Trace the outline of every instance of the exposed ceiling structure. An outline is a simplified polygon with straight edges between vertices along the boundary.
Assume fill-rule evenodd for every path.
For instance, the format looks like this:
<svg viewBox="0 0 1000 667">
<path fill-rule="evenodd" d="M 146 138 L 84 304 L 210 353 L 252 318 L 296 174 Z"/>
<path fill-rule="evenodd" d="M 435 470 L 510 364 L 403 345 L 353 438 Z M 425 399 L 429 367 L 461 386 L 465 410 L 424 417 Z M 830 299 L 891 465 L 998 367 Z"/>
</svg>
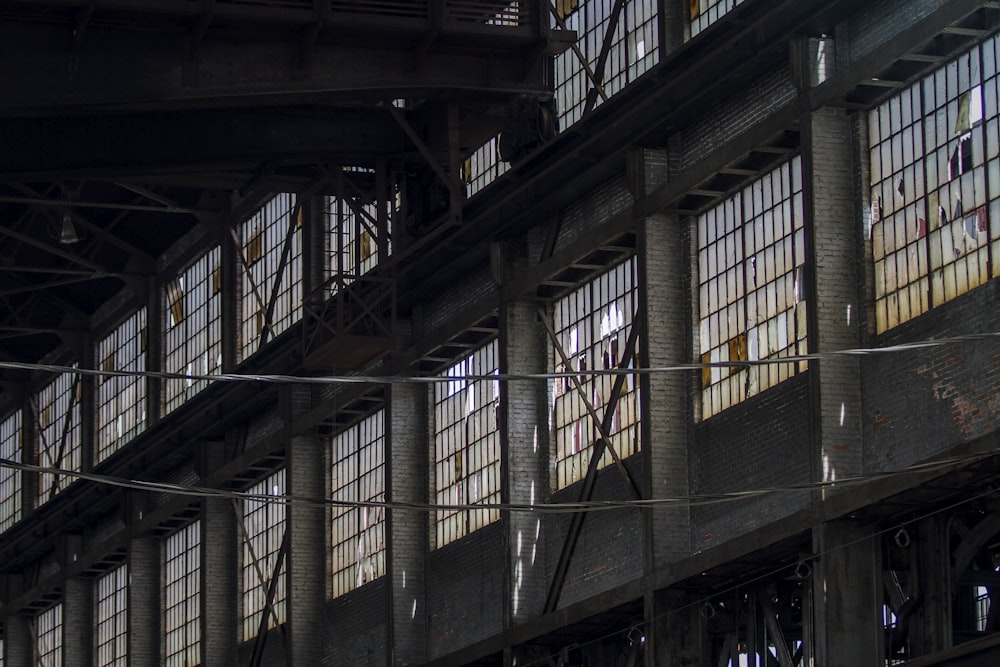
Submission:
<svg viewBox="0 0 1000 667">
<path fill-rule="evenodd" d="M 448 108 L 456 109 L 458 154 L 464 156 L 500 131 L 507 102 L 516 95 L 545 95 L 542 56 L 560 49 L 561 33 L 550 32 L 536 1 L 512 9 L 502 2 L 314 2 L 310 0 L 31 0 L 0 3 L 0 42 L 6 46 L 0 74 L 4 86 L 0 114 L 0 360 L 38 362 L 65 346 L 72 351 L 101 306 L 127 289 L 140 304 L 159 257 L 187 233 L 218 233 L 216 220 L 248 215 L 270 192 L 332 193 L 333 174 L 347 167 L 374 168 L 379 159 L 401 172 L 426 169 L 432 157 L 447 165 L 449 150 Z M 351 178 L 352 195 L 364 199 L 369 185 L 362 172 Z M 7 370 L 1 379 L 21 377 Z"/>
</svg>

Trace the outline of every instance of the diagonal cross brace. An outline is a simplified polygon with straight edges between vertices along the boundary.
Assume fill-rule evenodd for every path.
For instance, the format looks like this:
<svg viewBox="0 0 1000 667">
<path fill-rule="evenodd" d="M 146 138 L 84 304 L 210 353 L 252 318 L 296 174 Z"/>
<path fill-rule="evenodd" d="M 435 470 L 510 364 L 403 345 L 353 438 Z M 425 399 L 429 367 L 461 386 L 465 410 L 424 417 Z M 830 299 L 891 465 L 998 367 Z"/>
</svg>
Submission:
<svg viewBox="0 0 1000 667">
<path fill-rule="evenodd" d="M 594 69 L 595 75 L 594 86 L 587 91 L 583 115 L 587 114 L 595 107 L 598 92 L 604 93 L 601 88 L 607 61 L 614 37 L 625 2 L 621 0 L 616 0 L 615 4 L 608 19 L 608 23 L 605 33 L 600 53 Z M 606 102 L 607 96 L 603 95 Z"/>
<path fill-rule="evenodd" d="M 612 447 L 608 436 L 615 407 L 620 398 L 625 379 L 625 373 L 617 373 L 609 400 L 606 404 L 604 418 L 598 423 L 601 437 L 593 446 L 593 450 L 579 495 L 579 502 L 589 501 L 592 497 L 596 482 L 599 465 L 606 446 L 612 453 L 619 465 L 619 469 L 625 477 L 626 484 L 635 499 L 641 498 L 637 488 Z M 581 510 L 573 514 L 571 521 L 551 583 L 543 611 L 547 613 L 555 611 L 568 570 L 570 562 L 581 532 L 586 512 Z M 627 360 L 634 355 L 639 333 L 640 312 L 638 308 L 633 319 L 633 325 L 617 370 L 627 369 Z M 551 323 L 547 320 L 547 314 L 540 310 L 541 318 L 566 364 L 565 353 L 556 339 Z M 592 418 L 596 420 L 596 411 L 592 406 L 588 406 Z M 577 390 L 582 391 L 577 378 Z"/>
</svg>

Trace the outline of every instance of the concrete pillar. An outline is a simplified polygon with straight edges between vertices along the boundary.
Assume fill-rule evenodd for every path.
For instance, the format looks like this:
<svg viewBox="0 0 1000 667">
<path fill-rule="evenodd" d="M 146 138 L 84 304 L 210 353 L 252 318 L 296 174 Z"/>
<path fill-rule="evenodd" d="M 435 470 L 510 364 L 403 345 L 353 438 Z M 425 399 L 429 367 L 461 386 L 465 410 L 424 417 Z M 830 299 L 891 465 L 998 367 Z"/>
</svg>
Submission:
<svg viewBox="0 0 1000 667">
<path fill-rule="evenodd" d="M 502 462 L 506 477 L 507 501 L 517 504 L 535 504 L 545 502 L 549 495 L 548 472 L 547 385 L 542 381 L 516 381 L 501 384 L 500 418 Z M 516 626 L 540 614 L 544 607 L 547 591 L 547 583 L 541 517 L 530 513 L 512 512 L 504 515 L 509 551 L 509 622 Z M 547 364 L 545 331 L 538 319 L 536 303 L 520 301 L 500 307 L 500 367 L 502 373 L 515 375 L 545 372 Z"/>
<path fill-rule="evenodd" d="M 8 616 L 3 620 L 4 634 L 4 646 L 5 652 L 3 664 L 12 667 L 31 667 L 37 663 L 34 657 L 34 645 L 28 617 L 16 613 Z"/>
<path fill-rule="evenodd" d="M 161 544 L 157 539 L 149 537 L 132 538 L 129 543 L 128 622 L 128 651 L 130 664 L 141 665 L 160 664 L 160 649 L 161 623 L 160 614 L 161 568 L 160 564 Z"/>
<path fill-rule="evenodd" d="M 238 629 L 238 556 L 237 525 L 231 500 L 223 498 L 206 498 L 202 505 L 201 602 L 202 663 L 204 667 L 234 667 L 237 663 Z M 222 443 L 207 443 L 205 449 L 205 470 L 210 472 L 222 465 L 225 460 Z"/>
<path fill-rule="evenodd" d="M 291 665 L 320 665 L 323 655 L 324 607 L 326 596 L 326 514 L 323 507 L 297 503 L 287 506 L 289 538 L 288 568 L 289 600 L 287 611 L 291 651 Z M 291 437 L 288 450 L 288 477 L 289 493 L 295 497 L 320 499 L 326 496 L 325 488 L 326 472 L 329 465 L 326 459 L 326 449 L 321 439 L 311 433 Z M 291 417 L 307 412 L 311 406 L 311 392 L 308 386 L 296 385 L 287 388 L 284 393 L 289 403 Z"/>
<path fill-rule="evenodd" d="M 854 348 L 859 345 L 859 281 L 858 262 L 859 238 L 854 195 L 855 179 L 851 166 L 857 163 L 851 141 L 852 131 L 846 113 L 839 109 L 820 109 L 806 116 L 803 123 L 803 185 L 807 236 L 807 273 L 811 275 L 807 288 L 809 315 L 809 348 L 811 352 L 826 352 Z M 864 473 L 861 431 L 860 362 L 851 356 L 812 361 L 810 371 L 813 412 L 817 432 L 814 477 L 817 481 L 829 481 Z"/>
<path fill-rule="evenodd" d="M 814 563 L 811 577 L 812 629 L 814 644 L 811 649 L 812 664 L 833 667 L 878 664 L 883 654 L 882 645 L 881 604 L 883 597 L 880 574 L 881 558 L 879 541 L 867 527 L 848 520 L 827 523 L 813 528 L 813 552 L 821 555 Z"/>
<path fill-rule="evenodd" d="M 422 510 L 388 509 L 386 524 L 387 563 L 389 582 L 390 639 L 387 648 L 387 664 L 394 666 L 422 664 L 425 660 L 425 564 L 429 541 L 428 516 Z M 427 386 L 415 384 L 396 384 L 389 387 L 386 420 L 387 446 L 386 467 L 386 500 L 392 502 L 411 502 L 425 504 L 429 496 L 428 487 Z M 399 323 L 400 339 L 404 344 L 409 337 L 408 325 Z"/>
</svg>

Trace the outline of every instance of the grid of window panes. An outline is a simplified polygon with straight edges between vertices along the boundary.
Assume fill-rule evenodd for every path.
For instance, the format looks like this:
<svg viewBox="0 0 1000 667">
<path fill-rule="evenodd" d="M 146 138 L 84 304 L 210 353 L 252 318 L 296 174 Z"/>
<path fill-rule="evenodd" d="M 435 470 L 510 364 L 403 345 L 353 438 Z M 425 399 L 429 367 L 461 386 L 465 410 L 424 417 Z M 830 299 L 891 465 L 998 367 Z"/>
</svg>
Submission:
<svg viewBox="0 0 1000 667">
<path fill-rule="evenodd" d="M 81 468 L 81 415 L 80 411 L 81 377 L 75 373 L 67 372 L 60 375 L 38 393 L 36 406 L 38 441 L 38 464 L 43 467 L 77 471 Z M 58 473 L 41 472 L 38 478 L 38 502 L 43 503 L 68 486 L 76 478 Z"/>
<path fill-rule="evenodd" d="M 119 449 L 145 427 L 146 415 L 146 377 L 135 374 L 145 372 L 146 328 L 146 311 L 143 307 L 98 344 L 98 353 L 102 370 L 109 372 L 124 372 L 128 375 L 101 375 L 98 379 L 97 397 L 98 406 L 97 461 L 100 462 Z"/>
<path fill-rule="evenodd" d="M 498 147 L 498 137 L 494 137 L 474 152 L 468 159 L 466 163 L 464 176 L 468 186 L 467 194 L 471 197 L 480 191 L 509 169 L 509 165 L 500 159 Z"/>
<path fill-rule="evenodd" d="M 657 1 L 653 0 L 627 0 L 620 15 L 601 79 L 603 89 L 609 97 L 622 90 L 627 83 L 633 81 L 655 64 L 658 59 Z M 614 3 L 608 0 L 571 0 L 557 3 L 557 11 L 562 16 L 567 29 L 576 31 L 578 38 L 577 45 L 586 58 L 592 72 L 596 68 Z M 560 128 L 566 129 L 582 116 L 588 91 L 593 86 L 577 54 L 571 49 L 554 58 L 556 105 Z M 552 28 L 558 27 L 553 18 Z M 601 104 L 599 95 L 595 103 Z"/>
<path fill-rule="evenodd" d="M 607 409 L 613 410 L 609 433 L 612 445 L 622 459 L 638 451 L 638 387 L 635 375 L 626 376 L 618 402 L 609 408 L 606 402 L 610 399 L 615 381 L 614 375 L 591 372 L 618 368 L 622 363 L 638 300 L 635 258 L 630 258 L 559 300 L 554 304 L 554 326 L 557 338 L 570 363 L 567 369 L 555 347 L 551 350 L 553 367 L 559 373 L 574 373 L 582 388 L 583 395 L 571 377 L 559 377 L 552 383 L 554 436 L 556 449 L 556 482 L 559 489 L 583 478 L 591 458 L 593 445 L 599 438 L 599 424 L 592 419 L 586 406 L 588 401 L 602 420 Z M 614 461 L 610 451 L 605 450 L 600 465 L 605 466 Z M 636 367 L 634 355 L 623 364 L 628 368 Z"/>
<path fill-rule="evenodd" d="M 197 261 L 166 286 L 164 309 L 165 337 L 164 342 L 165 372 L 191 376 L 215 374 L 221 372 L 221 288 L 220 249 L 216 247 Z M 168 378 L 164 384 L 164 400 L 167 413 L 176 408 L 208 385 L 209 380 L 189 378 Z"/>
<path fill-rule="evenodd" d="M 493 341 L 447 369 L 444 376 L 455 379 L 434 384 L 435 403 L 434 420 L 435 446 L 435 504 L 442 505 L 496 504 L 500 502 L 500 448 L 497 415 L 500 400 L 499 381 L 491 378 L 498 373 L 497 342 Z M 499 519 L 499 509 L 466 510 L 440 509 L 436 511 L 436 546 L 442 546 Z"/>
<path fill-rule="evenodd" d="M 201 662 L 200 649 L 200 522 L 196 521 L 166 538 L 164 545 L 164 656 L 166 667 L 193 667 Z"/>
<path fill-rule="evenodd" d="M 243 592 L 242 639 L 246 640 L 256 636 L 261 625 L 262 615 L 267 614 L 265 628 L 273 628 L 285 621 L 286 579 L 286 560 L 282 561 L 271 603 L 274 613 L 266 609 L 267 590 L 273 577 L 285 531 L 286 507 L 283 500 L 286 490 L 285 470 L 280 470 L 248 489 L 247 494 L 261 499 L 245 499 L 243 503 L 243 528 L 245 532 L 243 544 L 242 563 Z"/>
<path fill-rule="evenodd" d="M 692 38 L 745 0 L 689 0 Z"/>
<path fill-rule="evenodd" d="M 21 502 L 22 480 L 21 471 L 7 465 L 0 467 L 0 532 L 5 531 L 16 523 L 21 517 L 22 501 Z M 21 417 L 21 411 L 16 411 L 0 423 L 0 457 L 15 463 L 21 463 L 21 434 L 22 430 Z"/>
<path fill-rule="evenodd" d="M 335 437 L 331 440 L 332 482 L 332 568 L 331 595 L 336 597 L 355 589 L 385 574 L 385 510 L 381 507 L 355 505 L 370 502 L 379 503 L 385 500 L 385 434 L 384 411 L 380 410 Z"/>
<path fill-rule="evenodd" d="M 59 603 L 37 615 L 35 619 L 35 636 L 37 663 L 37 667 L 63 667 L 63 644 L 62 640 L 63 604 Z"/>
<path fill-rule="evenodd" d="M 991 603 L 990 589 L 983 586 L 975 586 L 973 592 L 975 629 L 979 632 L 986 632 Z"/>
<path fill-rule="evenodd" d="M 301 317 L 302 253 L 301 209 L 293 220 L 295 198 L 293 194 L 282 193 L 269 200 L 261 210 L 241 225 L 242 252 L 245 265 L 241 262 L 242 318 L 241 359 L 245 359 L 258 350 L 262 343 L 262 332 L 267 326 L 269 342 Z"/>
<path fill-rule="evenodd" d="M 96 580 L 96 662 L 97 667 L 125 667 L 127 663 L 128 566 L 122 564 Z"/>
<path fill-rule="evenodd" d="M 748 186 L 731 198 L 698 217 L 700 349 L 702 364 L 721 364 L 759 361 L 806 353 L 806 302 L 804 296 L 805 246 L 800 158 L 796 157 Z M 702 413 L 706 418 L 781 382 L 805 367 L 805 362 L 782 364 L 758 364 L 706 367 L 702 370 Z"/>
<path fill-rule="evenodd" d="M 374 204 L 356 205 L 361 214 L 352 208 L 344 198 L 332 197 L 328 201 L 328 226 L 330 237 L 330 267 L 332 274 L 341 274 L 349 283 L 351 278 L 366 274 L 379 263 L 376 217 L 378 213 Z"/>
<path fill-rule="evenodd" d="M 869 129 L 872 194 L 871 232 L 875 282 L 876 330 L 883 332 L 959 295 L 1000 274 L 990 255 L 1000 250 L 1000 164 L 998 159 L 997 66 L 998 37 L 992 38 L 899 93 L 869 113 Z"/>
</svg>

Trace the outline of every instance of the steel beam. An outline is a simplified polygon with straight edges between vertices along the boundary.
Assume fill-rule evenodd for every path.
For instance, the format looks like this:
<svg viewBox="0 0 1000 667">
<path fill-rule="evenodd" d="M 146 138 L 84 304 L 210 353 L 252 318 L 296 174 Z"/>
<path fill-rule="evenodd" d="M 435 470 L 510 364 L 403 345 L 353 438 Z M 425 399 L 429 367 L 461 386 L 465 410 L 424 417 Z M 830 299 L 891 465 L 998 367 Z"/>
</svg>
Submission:
<svg viewBox="0 0 1000 667">
<path fill-rule="evenodd" d="M 5 118 L 0 125 L 0 182 L 57 180 L 93 176 L 127 178 L 136 172 L 188 172 L 209 169 L 224 171 L 271 160 L 324 161 L 334 157 L 342 164 L 374 164 L 375 156 L 399 154 L 409 150 L 405 135 L 389 115 L 373 109 L 347 109 L 329 108 L 322 110 L 215 110 L 139 112 L 67 116 L 62 118 L 34 117 Z"/>
</svg>

